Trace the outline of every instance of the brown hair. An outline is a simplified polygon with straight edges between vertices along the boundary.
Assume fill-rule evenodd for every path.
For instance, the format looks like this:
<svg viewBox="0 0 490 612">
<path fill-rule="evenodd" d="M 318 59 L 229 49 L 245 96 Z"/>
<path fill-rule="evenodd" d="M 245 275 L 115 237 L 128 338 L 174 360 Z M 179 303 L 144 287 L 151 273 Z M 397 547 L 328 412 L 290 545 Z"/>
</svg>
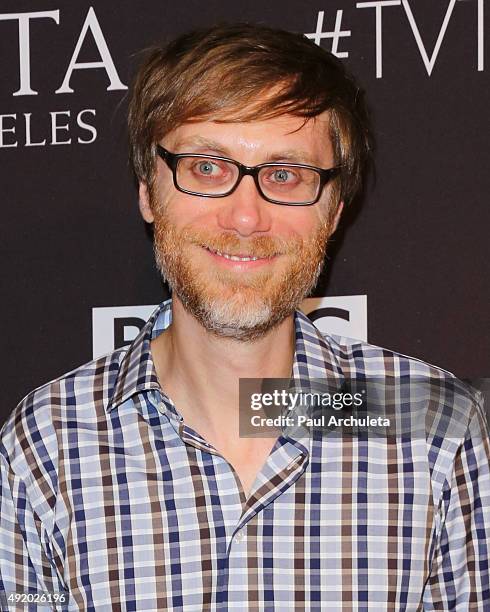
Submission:
<svg viewBox="0 0 490 612">
<path fill-rule="evenodd" d="M 154 170 L 154 144 L 170 131 L 190 120 L 210 120 L 224 122 L 250 121 L 275 117 L 286 113 L 303 117 L 307 120 L 325 111 L 330 110 L 330 130 L 336 165 L 342 165 L 337 192 L 340 199 L 349 202 L 360 187 L 363 168 L 370 154 L 370 141 L 366 107 L 360 90 L 339 59 L 301 35 L 260 25 L 236 24 L 216 26 L 182 35 L 167 45 L 150 48 L 134 82 L 129 108 L 130 156 L 137 179 L 152 185 Z"/>
</svg>

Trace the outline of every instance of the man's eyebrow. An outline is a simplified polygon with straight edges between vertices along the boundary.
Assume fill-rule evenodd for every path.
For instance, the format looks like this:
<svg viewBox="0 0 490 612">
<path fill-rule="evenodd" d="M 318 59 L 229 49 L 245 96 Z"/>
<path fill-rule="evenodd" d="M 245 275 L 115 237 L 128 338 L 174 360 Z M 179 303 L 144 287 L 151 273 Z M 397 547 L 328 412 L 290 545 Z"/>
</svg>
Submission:
<svg viewBox="0 0 490 612">
<path fill-rule="evenodd" d="M 318 160 L 312 156 L 310 152 L 302 150 L 294 149 L 289 149 L 287 150 L 279 151 L 268 154 L 263 162 L 288 161 L 295 163 L 301 163 L 315 166 L 319 166 Z"/>
<path fill-rule="evenodd" d="M 196 152 L 190 149 L 208 149 L 218 153 L 220 156 L 231 157 L 229 150 L 219 142 L 200 136 L 191 136 L 182 140 L 178 140 L 173 144 L 173 148 L 183 153 L 192 152 Z"/>
<path fill-rule="evenodd" d="M 197 136 L 193 136 L 177 141 L 172 145 L 176 152 L 182 153 L 191 152 L 199 152 L 194 149 L 204 149 L 212 151 L 216 153 L 220 156 L 234 158 L 229 149 L 221 143 L 205 137 Z M 268 153 L 260 163 L 289 161 L 292 163 L 301 163 L 315 166 L 319 166 L 318 160 L 312 156 L 310 152 L 298 149 L 289 149 L 285 150 Z"/>
</svg>

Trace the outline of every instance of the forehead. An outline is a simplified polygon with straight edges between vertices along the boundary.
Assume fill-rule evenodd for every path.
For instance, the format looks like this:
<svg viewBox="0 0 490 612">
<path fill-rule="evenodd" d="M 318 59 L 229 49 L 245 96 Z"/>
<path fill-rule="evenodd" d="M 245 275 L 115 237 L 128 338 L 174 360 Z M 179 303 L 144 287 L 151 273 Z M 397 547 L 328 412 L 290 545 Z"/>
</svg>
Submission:
<svg viewBox="0 0 490 612">
<path fill-rule="evenodd" d="M 317 117 L 306 120 L 302 117 L 286 115 L 251 122 L 195 121 L 184 123 L 165 136 L 162 140 L 163 144 L 173 152 L 192 152 L 205 151 L 221 153 L 231 156 L 239 156 L 241 161 L 252 161 L 259 163 L 261 157 L 284 153 L 284 157 L 301 157 L 297 161 L 322 166 L 330 163 L 333 158 L 333 152 L 329 132 L 329 113 L 323 113 Z"/>
</svg>

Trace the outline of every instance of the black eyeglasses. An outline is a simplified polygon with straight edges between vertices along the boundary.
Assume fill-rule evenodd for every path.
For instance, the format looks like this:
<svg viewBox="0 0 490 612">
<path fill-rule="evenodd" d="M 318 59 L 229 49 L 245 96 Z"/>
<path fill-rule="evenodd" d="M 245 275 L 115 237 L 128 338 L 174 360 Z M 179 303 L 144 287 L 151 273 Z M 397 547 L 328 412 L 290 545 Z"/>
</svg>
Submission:
<svg viewBox="0 0 490 612">
<path fill-rule="evenodd" d="M 340 173 L 340 167 L 324 169 L 308 165 L 293 163 L 265 163 L 250 167 L 229 158 L 204 154 L 174 154 L 157 144 L 156 149 L 158 154 L 167 164 L 172 171 L 174 186 L 181 192 L 192 195 L 215 198 L 226 197 L 234 192 L 244 176 L 249 175 L 253 177 L 257 190 L 265 200 L 274 204 L 296 206 L 307 206 L 317 203 L 326 184 Z"/>
</svg>

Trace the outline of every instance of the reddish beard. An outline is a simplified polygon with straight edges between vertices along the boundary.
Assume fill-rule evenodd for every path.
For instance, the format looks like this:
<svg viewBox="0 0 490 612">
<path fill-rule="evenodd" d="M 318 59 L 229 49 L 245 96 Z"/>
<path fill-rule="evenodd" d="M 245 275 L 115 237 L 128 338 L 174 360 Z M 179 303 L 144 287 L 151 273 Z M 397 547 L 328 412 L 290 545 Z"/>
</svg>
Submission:
<svg viewBox="0 0 490 612">
<path fill-rule="evenodd" d="M 311 237 L 304 239 L 297 235 L 288 238 L 269 236 L 256 236 L 244 241 L 235 234 L 226 233 L 216 234 L 200 228 L 185 226 L 179 231 L 172 222 L 165 208 L 152 199 L 152 207 L 154 214 L 154 249 L 157 266 L 173 293 L 206 330 L 218 336 L 244 341 L 256 340 L 290 316 L 315 286 L 323 266 L 327 242 L 332 230 L 332 216 L 323 219 Z M 241 272 L 223 269 L 211 263 L 201 262 L 203 247 L 230 254 L 261 258 L 277 256 L 276 260 L 260 269 Z"/>
</svg>

